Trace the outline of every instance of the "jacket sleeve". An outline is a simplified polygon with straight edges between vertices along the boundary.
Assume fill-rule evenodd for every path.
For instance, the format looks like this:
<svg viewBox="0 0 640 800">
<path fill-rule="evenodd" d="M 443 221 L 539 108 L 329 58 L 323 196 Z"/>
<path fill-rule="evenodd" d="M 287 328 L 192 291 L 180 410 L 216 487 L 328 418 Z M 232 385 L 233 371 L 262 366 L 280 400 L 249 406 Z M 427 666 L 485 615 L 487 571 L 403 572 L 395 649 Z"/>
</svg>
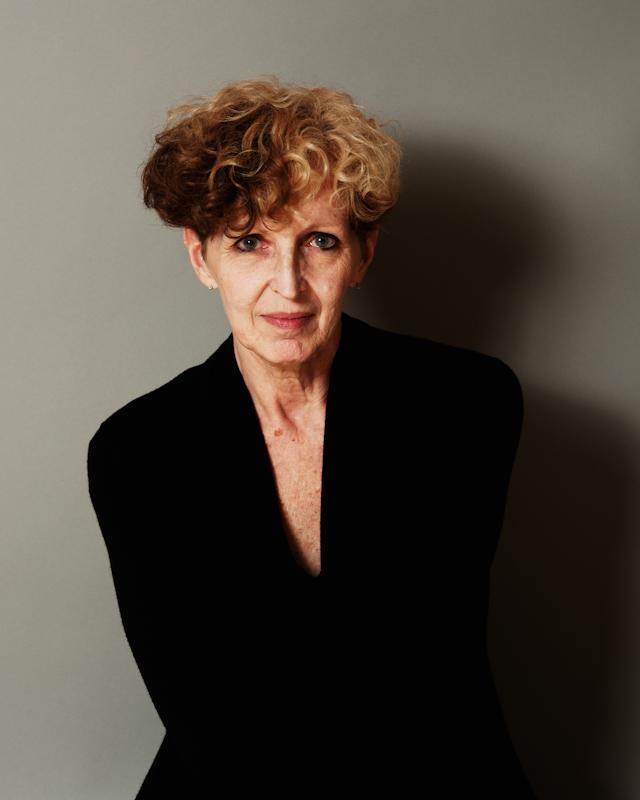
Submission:
<svg viewBox="0 0 640 800">
<path fill-rule="evenodd" d="M 456 467 L 464 501 L 460 503 L 455 512 L 461 529 L 469 530 L 469 552 L 472 558 L 481 557 L 485 563 L 492 564 L 501 534 L 513 468 L 519 444 L 524 416 L 524 407 L 522 387 L 514 371 L 503 361 L 494 357 L 485 357 L 471 373 L 463 401 L 464 409 L 459 416 L 464 420 L 458 441 L 460 457 Z"/>
<path fill-rule="evenodd" d="M 475 420 L 476 432 L 471 460 L 473 475 L 471 482 L 470 505 L 474 519 L 480 519 L 480 526 L 469 526 L 475 533 L 480 532 L 480 544 L 488 567 L 493 561 L 502 530 L 512 472 L 520 440 L 524 417 L 524 403 L 522 387 L 514 370 L 500 359 L 492 357 L 478 388 L 480 418 Z M 477 734 L 477 751 L 483 755 L 477 769 L 483 770 L 495 796 L 535 800 L 535 795 L 521 760 L 514 747 L 499 698 L 487 650 L 485 654 L 485 670 L 480 672 L 485 683 L 480 696 L 483 700 L 478 715 L 483 727 Z"/>
<path fill-rule="evenodd" d="M 499 540 L 503 524 L 511 479 L 522 431 L 524 415 L 524 404 L 522 387 L 514 370 L 501 359 L 492 359 L 495 372 L 493 380 L 489 381 L 490 390 L 485 396 L 486 404 L 483 410 L 485 422 L 479 426 L 482 444 L 480 455 L 485 465 L 484 472 L 481 463 L 479 471 L 481 478 L 479 485 L 482 493 L 480 500 L 484 505 L 484 510 L 491 534 L 487 543 L 489 559 L 493 560 Z"/>
<path fill-rule="evenodd" d="M 90 441 L 87 456 L 88 487 L 91 500 L 107 550 L 121 619 L 128 642 L 155 707 L 165 727 L 172 737 L 172 749 L 178 753 L 185 772 L 185 780 L 201 772 L 195 734 L 187 720 L 181 690 L 185 680 L 178 675 L 179 653 L 174 652 L 181 637 L 176 636 L 178 621 L 171 616 L 171 589 L 166 585 L 163 591 L 153 590 L 157 576 L 154 570 L 153 553 L 148 544 L 160 532 L 152 498 L 147 495 L 151 488 L 125 458 L 122 448 L 103 422 Z M 162 597 L 167 598 L 165 607 Z"/>
</svg>

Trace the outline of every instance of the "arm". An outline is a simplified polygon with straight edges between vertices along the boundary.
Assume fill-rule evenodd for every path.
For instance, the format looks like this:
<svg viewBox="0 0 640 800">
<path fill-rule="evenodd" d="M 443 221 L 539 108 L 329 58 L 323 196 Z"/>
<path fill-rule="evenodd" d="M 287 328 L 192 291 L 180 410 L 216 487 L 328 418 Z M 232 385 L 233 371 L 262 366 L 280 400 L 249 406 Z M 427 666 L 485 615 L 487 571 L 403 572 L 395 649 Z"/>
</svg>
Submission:
<svg viewBox="0 0 640 800">
<path fill-rule="evenodd" d="M 488 384 L 482 409 L 483 419 L 479 427 L 480 441 L 478 455 L 480 460 L 477 473 L 479 477 L 477 501 L 488 524 L 489 538 L 486 544 L 490 561 L 494 559 L 503 523 L 511 477 L 523 425 L 524 411 L 523 391 L 519 380 L 512 368 L 496 357 L 492 362 L 495 374 Z"/>
<path fill-rule="evenodd" d="M 172 636 L 178 623 L 171 615 L 170 586 L 159 592 L 153 590 L 154 574 L 153 554 L 145 543 L 149 541 L 149 531 L 158 536 L 162 534 L 161 519 L 154 517 L 154 509 L 159 499 L 150 497 L 151 486 L 142 475 L 136 475 L 129 462 L 125 459 L 116 439 L 103 423 L 91 439 L 88 449 L 87 466 L 89 493 L 107 550 L 120 614 L 128 642 L 155 707 L 165 727 L 169 731 L 185 772 L 194 775 L 202 769 L 198 762 L 196 737 L 185 715 L 181 678 L 177 670 L 179 654 L 175 652 L 178 639 Z M 166 605 L 161 602 L 161 597 L 168 597 Z"/>
<path fill-rule="evenodd" d="M 478 512 L 487 524 L 483 527 L 488 537 L 481 543 L 490 563 L 493 561 L 502 529 L 510 482 L 521 435 L 524 416 L 524 403 L 522 387 L 516 374 L 506 363 L 498 359 L 492 359 L 493 375 L 489 373 L 481 409 L 484 422 L 478 426 L 479 440 L 477 447 L 475 497 Z M 487 683 L 485 696 L 495 698 L 495 702 L 489 703 L 483 718 L 488 722 L 491 718 L 494 740 L 493 746 L 485 755 L 488 773 L 496 783 L 495 790 L 511 797 L 532 800 L 535 796 L 519 757 L 514 748 L 499 699 L 487 651 L 487 669 L 484 673 Z"/>
</svg>

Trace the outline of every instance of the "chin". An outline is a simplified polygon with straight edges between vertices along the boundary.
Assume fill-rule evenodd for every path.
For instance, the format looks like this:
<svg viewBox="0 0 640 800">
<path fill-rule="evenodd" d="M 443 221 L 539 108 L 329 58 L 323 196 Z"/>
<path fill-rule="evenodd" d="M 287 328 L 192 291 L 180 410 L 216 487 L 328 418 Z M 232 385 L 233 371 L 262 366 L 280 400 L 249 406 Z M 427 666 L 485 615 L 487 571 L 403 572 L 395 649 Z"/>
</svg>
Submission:
<svg viewBox="0 0 640 800">
<path fill-rule="evenodd" d="M 271 343 L 262 349 L 266 357 L 275 363 L 300 363 L 306 361 L 312 353 L 309 346 L 302 341 L 296 338 L 290 338 Z"/>
</svg>

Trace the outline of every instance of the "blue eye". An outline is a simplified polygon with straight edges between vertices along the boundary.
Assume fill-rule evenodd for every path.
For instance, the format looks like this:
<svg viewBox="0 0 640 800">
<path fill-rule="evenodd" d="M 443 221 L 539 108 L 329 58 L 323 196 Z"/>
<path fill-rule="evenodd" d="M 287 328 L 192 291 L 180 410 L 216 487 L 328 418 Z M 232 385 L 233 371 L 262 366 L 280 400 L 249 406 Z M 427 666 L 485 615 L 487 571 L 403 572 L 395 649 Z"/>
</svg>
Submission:
<svg viewBox="0 0 640 800">
<path fill-rule="evenodd" d="M 236 242 L 236 247 L 242 242 L 250 241 L 252 240 L 256 242 L 256 247 L 259 240 L 258 236 L 252 235 L 247 236 L 243 237 Z M 251 247 L 247 248 L 243 247 L 239 247 L 240 250 L 244 252 L 249 252 L 255 250 L 255 247 Z"/>
<path fill-rule="evenodd" d="M 240 238 L 236 242 L 234 246 L 242 252 L 252 252 L 256 250 L 261 240 L 260 234 L 251 234 Z M 337 237 L 330 234 L 322 233 L 315 233 L 310 240 L 313 242 L 318 240 L 322 241 L 320 245 L 313 245 L 314 249 L 326 250 L 333 249 L 338 243 Z M 250 242 L 254 242 L 254 246 L 246 246 Z"/>
<path fill-rule="evenodd" d="M 319 233 L 314 235 L 312 241 L 320 239 L 323 239 L 329 242 L 328 246 L 322 246 L 318 248 L 324 250 L 331 249 L 336 246 L 337 241 L 336 237 L 329 234 Z"/>
</svg>

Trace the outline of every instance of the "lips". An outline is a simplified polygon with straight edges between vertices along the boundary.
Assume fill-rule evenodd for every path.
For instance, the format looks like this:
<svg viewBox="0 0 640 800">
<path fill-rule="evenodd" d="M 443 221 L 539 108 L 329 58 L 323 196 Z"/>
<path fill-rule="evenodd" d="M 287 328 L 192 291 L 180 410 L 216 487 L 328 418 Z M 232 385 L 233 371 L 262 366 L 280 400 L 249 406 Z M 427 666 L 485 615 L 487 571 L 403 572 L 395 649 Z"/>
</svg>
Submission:
<svg viewBox="0 0 640 800">
<path fill-rule="evenodd" d="M 280 313 L 273 315 L 263 315 L 263 319 L 269 324 L 283 330 L 298 330 L 303 328 L 313 316 L 312 314 L 288 313 Z"/>
<path fill-rule="evenodd" d="M 299 312 L 281 312 L 277 313 L 269 314 L 264 314 L 263 316 L 275 319 L 294 319 L 306 317 L 311 315 L 311 313 Z"/>
</svg>

